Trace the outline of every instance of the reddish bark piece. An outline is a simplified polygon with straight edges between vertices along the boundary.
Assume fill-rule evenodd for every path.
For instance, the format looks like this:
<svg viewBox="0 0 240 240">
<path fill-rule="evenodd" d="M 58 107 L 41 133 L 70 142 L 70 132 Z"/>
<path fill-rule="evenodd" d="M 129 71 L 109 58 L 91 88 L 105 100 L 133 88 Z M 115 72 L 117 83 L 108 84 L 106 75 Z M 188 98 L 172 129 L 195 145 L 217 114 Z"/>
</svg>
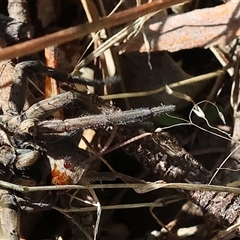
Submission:
<svg viewBox="0 0 240 240">
<path fill-rule="evenodd" d="M 44 52 L 45 54 L 46 61 L 46 65 L 53 68 L 57 68 L 58 62 L 58 49 L 57 45 L 52 46 L 46 47 Z M 60 92 L 60 88 L 58 84 L 54 78 L 47 76 L 45 78 L 45 98 L 48 98 L 59 94 Z M 59 119 L 63 119 L 63 114 L 61 110 L 57 111 L 53 114 L 54 117 Z"/>
<path fill-rule="evenodd" d="M 55 45 L 53 46 L 52 46 L 45 48 L 45 51 L 46 65 L 53 68 L 56 68 L 57 66 L 58 53 L 58 49 L 56 45 Z M 59 87 L 54 79 L 48 76 L 46 76 L 45 81 L 45 98 L 47 98 L 56 95 L 60 93 L 60 91 Z"/>
<path fill-rule="evenodd" d="M 239 0 L 234 2 L 230 2 L 216 7 L 196 10 L 186 13 L 163 18 L 159 19 L 159 22 L 145 26 L 144 31 L 150 47 L 150 51 L 159 51 L 166 50 L 172 52 L 178 51 L 182 49 L 187 49 L 199 47 L 209 47 L 220 44 L 220 45 L 224 45 L 232 41 L 235 37 L 240 35 L 240 27 L 239 23 L 240 19 Z M 141 33 L 138 36 L 126 45 L 126 51 L 137 51 L 144 52 L 149 51 L 149 46 L 145 44 Z M 122 48 L 120 45 L 118 49 Z"/>
</svg>

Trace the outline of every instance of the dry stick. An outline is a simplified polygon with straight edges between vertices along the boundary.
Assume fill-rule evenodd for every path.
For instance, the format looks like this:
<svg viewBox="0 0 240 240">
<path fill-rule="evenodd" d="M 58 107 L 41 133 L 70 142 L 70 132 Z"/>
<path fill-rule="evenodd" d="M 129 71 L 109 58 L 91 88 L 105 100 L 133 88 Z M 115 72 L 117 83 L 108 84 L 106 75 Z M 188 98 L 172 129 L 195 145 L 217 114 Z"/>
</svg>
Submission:
<svg viewBox="0 0 240 240">
<path fill-rule="evenodd" d="M 143 164 L 148 172 L 155 175 L 157 174 L 160 179 L 169 182 L 208 183 L 212 174 L 209 172 L 202 166 L 188 153 L 180 146 L 176 140 L 169 135 L 163 132 L 159 133 L 155 133 L 151 136 L 149 136 L 139 142 L 134 142 L 125 148 L 128 154 L 134 156 L 139 162 Z M 217 222 L 223 226 L 228 227 L 238 222 L 240 215 L 239 198 L 224 190 L 221 192 L 212 192 L 196 190 L 197 191 L 184 191 L 185 196 L 190 200 L 201 208 L 205 216 L 214 221 Z M 123 141 L 125 135 L 131 136 L 131 133 L 128 129 L 120 133 L 119 137 L 120 141 Z M 214 184 L 221 185 L 221 182 L 214 180 Z"/>
<path fill-rule="evenodd" d="M 113 205 L 101 206 L 102 208 L 102 210 L 109 210 L 124 209 L 141 208 L 148 207 L 146 208 L 153 207 L 163 207 L 167 205 L 168 204 L 176 202 L 181 200 L 184 198 L 180 198 L 178 195 L 174 195 L 170 197 L 165 197 L 161 198 L 159 202 L 147 202 L 131 204 L 123 204 Z M 54 206 L 53 208 L 61 212 L 81 212 L 96 211 L 96 207 L 95 206 L 91 207 L 76 208 L 62 209 L 59 208 Z M 169 198 L 170 200 L 167 199 Z"/>
<path fill-rule="evenodd" d="M 167 86 L 164 86 L 157 89 L 152 90 L 148 91 L 139 92 L 123 93 L 100 96 L 104 100 L 120 99 L 123 98 L 127 98 L 142 97 L 151 95 L 156 94 L 160 92 L 165 91 L 166 87 Z M 223 70 L 219 70 L 205 74 L 194 77 L 189 78 L 175 83 L 169 84 L 168 87 L 173 88 L 189 84 L 207 80 L 209 79 L 213 79 L 215 77 L 223 75 L 225 72 L 224 68 Z"/>
<path fill-rule="evenodd" d="M 132 8 L 112 15 L 112 16 L 100 19 L 100 20 L 90 23 L 85 23 L 85 24 L 59 31 L 55 33 L 51 34 L 26 42 L 22 43 L 3 49 L 0 53 L 0 60 L 11 59 L 17 57 L 23 56 L 29 54 L 39 51 L 49 46 L 57 44 L 61 44 L 87 35 L 100 29 L 113 27 L 133 20 L 141 16 L 161 9 L 170 7 L 172 5 L 180 3 L 185 2 L 184 0 L 174 0 L 170 1 L 166 0 L 159 0 L 153 2 L 144 4 L 138 7 Z"/>
<path fill-rule="evenodd" d="M 161 188 L 179 189 L 191 191 L 195 190 L 198 191 L 204 191 L 225 192 L 232 193 L 236 195 L 240 195 L 240 189 L 236 187 L 230 187 L 214 185 L 199 184 L 181 183 L 163 183 L 159 182 L 151 183 L 127 183 L 115 184 L 117 183 L 109 184 L 95 184 L 73 185 L 60 185 L 40 186 L 30 187 L 11 183 L 6 181 L 0 180 L 0 186 L 6 189 L 10 189 L 16 191 L 24 193 L 30 192 L 47 191 L 61 191 L 75 189 L 110 189 L 119 188 L 123 189 L 130 188 L 137 190 L 138 193 L 144 193 L 152 191 Z"/>
</svg>

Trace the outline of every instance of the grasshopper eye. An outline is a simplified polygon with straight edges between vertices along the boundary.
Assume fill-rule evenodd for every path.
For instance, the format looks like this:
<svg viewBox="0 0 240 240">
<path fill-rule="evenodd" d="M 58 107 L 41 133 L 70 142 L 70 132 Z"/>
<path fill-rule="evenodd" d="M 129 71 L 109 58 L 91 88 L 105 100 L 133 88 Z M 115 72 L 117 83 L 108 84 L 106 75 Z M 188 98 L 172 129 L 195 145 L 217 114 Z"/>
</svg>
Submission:
<svg viewBox="0 0 240 240">
<path fill-rule="evenodd" d="M 69 169 L 73 166 L 72 165 L 70 162 L 66 161 L 64 163 L 64 168 Z"/>
</svg>

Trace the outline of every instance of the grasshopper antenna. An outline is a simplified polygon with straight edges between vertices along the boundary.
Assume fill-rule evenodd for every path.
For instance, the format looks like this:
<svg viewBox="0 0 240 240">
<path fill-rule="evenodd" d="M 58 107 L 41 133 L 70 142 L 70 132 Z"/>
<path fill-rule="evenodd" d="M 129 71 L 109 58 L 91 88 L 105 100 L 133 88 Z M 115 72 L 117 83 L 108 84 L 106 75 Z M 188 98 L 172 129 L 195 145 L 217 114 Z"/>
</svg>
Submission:
<svg viewBox="0 0 240 240">
<path fill-rule="evenodd" d="M 78 76 L 72 76 L 70 75 L 50 67 L 49 67 L 38 61 L 26 61 L 28 62 L 24 62 L 24 70 L 28 71 L 35 72 L 54 78 L 56 81 L 70 83 L 76 83 L 91 86 L 95 86 L 93 87 L 99 86 L 115 84 L 115 83 L 120 82 L 121 78 L 119 76 L 115 76 L 111 77 L 101 80 L 93 80 L 85 78 Z"/>
</svg>

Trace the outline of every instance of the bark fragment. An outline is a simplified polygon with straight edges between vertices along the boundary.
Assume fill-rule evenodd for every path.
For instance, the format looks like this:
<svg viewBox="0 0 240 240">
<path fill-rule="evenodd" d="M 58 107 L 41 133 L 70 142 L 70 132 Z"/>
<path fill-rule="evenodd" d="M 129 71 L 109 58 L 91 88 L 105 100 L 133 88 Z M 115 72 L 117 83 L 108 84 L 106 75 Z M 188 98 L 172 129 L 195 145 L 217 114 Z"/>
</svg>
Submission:
<svg viewBox="0 0 240 240">
<path fill-rule="evenodd" d="M 144 40 L 142 34 L 140 34 L 130 42 L 126 44 L 125 49 L 127 51 L 133 51 L 148 52 L 150 47 L 150 51 L 159 51 L 166 50 L 171 52 L 175 52 L 183 49 L 187 49 L 199 47 L 204 47 L 206 48 L 220 44 L 220 45 L 224 45 L 232 41 L 235 37 L 240 35 L 240 31 L 239 22 L 240 18 L 239 1 L 233 1 L 222 5 L 211 8 L 200 9 L 178 15 L 161 17 L 156 23 L 146 23 L 143 29 L 147 39 L 148 43 L 144 43 Z M 122 49 L 123 46 L 119 46 L 118 49 Z"/>
</svg>

